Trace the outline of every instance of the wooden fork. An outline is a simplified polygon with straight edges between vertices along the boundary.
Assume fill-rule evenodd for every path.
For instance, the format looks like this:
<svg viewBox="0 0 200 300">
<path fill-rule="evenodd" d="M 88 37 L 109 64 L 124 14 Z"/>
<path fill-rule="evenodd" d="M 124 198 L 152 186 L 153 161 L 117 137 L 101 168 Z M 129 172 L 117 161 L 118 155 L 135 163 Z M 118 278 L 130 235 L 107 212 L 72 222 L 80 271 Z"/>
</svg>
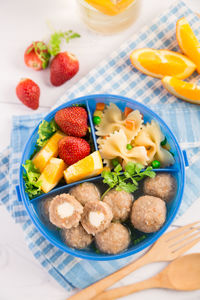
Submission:
<svg viewBox="0 0 200 300">
<path fill-rule="evenodd" d="M 179 228 L 167 233 L 160 237 L 156 243 L 151 247 L 151 249 L 140 258 L 112 274 L 95 283 L 76 294 L 67 299 L 70 300 L 85 300 L 96 299 L 94 300 L 106 299 L 105 294 L 110 292 L 101 293 L 105 290 L 117 282 L 137 269 L 147 264 L 155 262 L 166 261 L 170 261 L 175 259 L 183 254 L 200 241 L 200 227 L 194 227 L 195 225 L 200 224 L 200 221 L 198 221 L 193 223 Z"/>
</svg>

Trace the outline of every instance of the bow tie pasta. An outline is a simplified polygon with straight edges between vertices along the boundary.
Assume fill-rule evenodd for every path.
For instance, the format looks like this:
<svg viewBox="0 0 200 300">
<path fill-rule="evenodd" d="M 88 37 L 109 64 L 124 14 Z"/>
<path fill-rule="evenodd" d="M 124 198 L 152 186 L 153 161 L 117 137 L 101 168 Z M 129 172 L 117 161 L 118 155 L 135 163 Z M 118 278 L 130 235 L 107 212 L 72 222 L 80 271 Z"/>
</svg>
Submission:
<svg viewBox="0 0 200 300">
<path fill-rule="evenodd" d="M 99 148 L 101 155 L 104 160 L 104 163 L 111 168 L 113 167 L 111 160 L 115 159 L 119 159 L 119 161 L 124 168 L 127 162 L 141 163 L 145 166 L 149 165 L 155 161 L 159 166 L 164 167 L 174 164 L 174 157 L 169 151 L 162 147 L 161 143 L 165 138 L 158 123 L 152 120 L 151 123 L 143 124 L 143 115 L 137 110 L 133 110 L 129 108 L 128 115 L 126 109 L 124 113 L 113 103 L 108 104 L 101 114 L 100 123 L 96 127 L 96 135 L 99 136 L 98 140 Z"/>
<path fill-rule="evenodd" d="M 122 159 L 123 161 L 123 166 L 127 164 L 126 163 L 130 161 L 136 163 L 140 163 L 146 166 L 149 160 L 149 159 L 147 155 L 147 151 L 145 147 L 143 146 L 136 146 L 129 150 L 126 148 L 128 141 L 127 137 L 125 133 L 121 128 L 119 131 L 115 131 L 115 132 L 105 139 L 99 138 L 97 141 L 99 145 L 100 154 L 104 160 L 105 158 L 107 162 L 112 159 L 118 157 Z"/>
<path fill-rule="evenodd" d="M 127 137 L 127 143 L 128 143 L 135 138 L 134 137 L 138 135 L 138 134 L 141 129 L 142 123 L 143 123 L 142 116 L 138 110 L 132 111 L 125 119 L 122 112 L 115 104 L 111 103 L 106 107 L 102 117 L 101 122 L 97 127 L 96 125 L 96 134 L 99 136 L 106 136 L 119 130 L 122 129 Z"/>
<path fill-rule="evenodd" d="M 155 159 L 159 161 L 160 161 L 162 167 L 168 166 L 174 164 L 174 159 L 172 154 L 161 146 L 161 142 L 164 140 L 164 136 L 161 131 L 159 124 L 153 120 L 152 119 L 151 123 L 146 123 L 148 124 L 144 125 L 142 129 L 134 140 L 134 146 L 143 146 L 146 148 L 148 157 L 149 159 L 149 163 L 153 161 Z"/>
</svg>

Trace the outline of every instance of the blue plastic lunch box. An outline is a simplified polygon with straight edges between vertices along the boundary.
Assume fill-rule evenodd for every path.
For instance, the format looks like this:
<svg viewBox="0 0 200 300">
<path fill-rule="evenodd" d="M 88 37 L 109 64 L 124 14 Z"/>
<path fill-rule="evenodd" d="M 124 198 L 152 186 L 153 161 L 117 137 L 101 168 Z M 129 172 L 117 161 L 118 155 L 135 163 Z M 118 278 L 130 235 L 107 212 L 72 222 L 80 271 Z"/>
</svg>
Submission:
<svg viewBox="0 0 200 300">
<path fill-rule="evenodd" d="M 180 206 L 182 200 L 185 182 L 185 164 L 187 167 L 187 160 L 186 153 L 180 149 L 180 147 L 175 137 L 169 128 L 161 118 L 155 113 L 144 105 L 126 97 L 107 94 L 96 94 L 82 97 L 72 100 L 58 107 L 45 116 L 45 120 L 50 121 L 54 116 L 57 111 L 63 108 L 68 107 L 74 104 L 84 104 L 88 112 L 89 122 L 91 128 L 91 132 L 94 142 L 95 149 L 98 150 L 96 139 L 95 130 L 92 120 L 92 116 L 95 110 L 96 103 L 101 102 L 108 104 L 111 102 L 115 103 L 123 112 L 126 106 L 127 106 L 135 110 L 138 109 L 143 115 L 144 119 L 144 123 L 149 122 L 153 119 L 159 123 L 162 131 L 166 137 L 171 147 L 171 151 L 174 153 L 175 163 L 174 165 L 168 168 L 154 170 L 157 172 L 163 171 L 172 173 L 175 177 L 177 181 L 177 194 L 173 201 L 167 205 L 167 216 L 165 224 L 158 232 L 146 235 L 148 237 L 136 245 L 131 245 L 128 249 L 121 253 L 113 255 L 98 253 L 92 248 L 81 250 L 74 249 L 69 247 L 63 243 L 59 234 L 59 231 L 54 231 L 47 227 L 41 218 L 38 208 L 38 203 L 45 197 L 66 192 L 73 186 L 81 182 L 88 181 L 95 182 L 101 179 L 101 176 L 95 177 L 74 183 L 55 188 L 51 191 L 32 200 L 31 201 L 26 193 L 23 178 L 23 165 L 27 159 L 29 159 L 34 150 L 35 145 L 38 137 L 38 124 L 32 133 L 25 146 L 22 156 L 19 175 L 20 179 L 19 184 L 16 188 L 19 200 L 22 200 L 28 214 L 38 230 L 49 242 L 61 250 L 70 254 L 81 258 L 100 261 L 105 260 L 105 261 L 123 258 L 139 252 L 154 243 L 164 232 L 172 222 L 176 215 Z"/>
</svg>

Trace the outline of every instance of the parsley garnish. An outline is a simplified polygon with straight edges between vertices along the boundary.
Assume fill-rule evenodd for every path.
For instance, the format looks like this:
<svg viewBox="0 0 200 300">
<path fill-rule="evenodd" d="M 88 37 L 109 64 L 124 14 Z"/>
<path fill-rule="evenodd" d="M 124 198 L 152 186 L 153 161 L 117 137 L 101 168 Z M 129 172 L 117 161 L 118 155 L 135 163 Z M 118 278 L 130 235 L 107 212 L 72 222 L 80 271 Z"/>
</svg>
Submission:
<svg viewBox="0 0 200 300">
<path fill-rule="evenodd" d="M 65 40 L 66 43 L 69 43 L 70 40 L 75 38 L 79 38 L 80 36 L 79 34 L 72 31 L 73 30 L 68 30 L 70 31 L 62 32 L 63 31 L 56 32 L 51 35 L 50 41 L 48 47 L 50 54 L 54 56 L 58 54 L 60 51 L 60 47 L 62 40 Z"/>
<path fill-rule="evenodd" d="M 155 177 L 156 173 L 151 169 L 154 169 L 150 166 L 145 169 L 143 165 L 136 163 L 129 162 L 126 166 L 124 171 L 122 174 L 122 167 L 119 163 L 115 168 L 114 171 L 103 171 L 101 175 L 104 179 L 103 178 L 103 183 L 106 183 L 109 187 L 106 191 L 102 196 L 102 199 L 108 191 L 114 188 L 118 191 L 124 190 L 125 191 L 129 193 L 131 193 L 135 192 L 138 188 L 138 181 L 140 181 L 145 177 L 151 177 L 151 178 Z"/>
<path fill-rule="evenodd" d="M 43 120 L 41 124 L 39 125 L 39 129 L 38 131 L 39 137 L 36 142 L 37 146 L 42 147 L 43 147 L 51 136 L 56 132 L 58 128 L 56 124 L 54 119 L 53 118 L 50 122 Z"/>
<path fill-rule="evenodd" d="M 136 245 L 142 241 L 146 238 L 146 235 L 143 235 L 138 238 L 134 240 L 133 239 L 133 244 Z"/>
<path fill-rule="evenodd" d="M 25 182 L 25 190 L 28 194 L 30 199 L 31 199 L 42 194 L 43 193 L 41 189 L 41 182 L 37 180 L 39 178 L 41 174 L 40 172 L 35 166 L 31 160 L 26 160 L 25 164 L 23 166 L 26 172 L 23 172 L 23 178 Z"/>
</svg>

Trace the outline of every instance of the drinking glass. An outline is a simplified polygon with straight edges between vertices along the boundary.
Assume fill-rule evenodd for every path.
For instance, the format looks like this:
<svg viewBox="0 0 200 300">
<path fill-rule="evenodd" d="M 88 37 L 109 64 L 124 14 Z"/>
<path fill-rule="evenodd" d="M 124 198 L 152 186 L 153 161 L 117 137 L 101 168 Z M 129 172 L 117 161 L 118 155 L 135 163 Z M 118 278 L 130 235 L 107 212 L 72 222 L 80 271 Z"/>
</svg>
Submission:
<svg viewBox="0 0 200 300">
<path fill-rule="evenodd" d="M 137 18 L 139 14 L 140 8 L 140 0 L 77 0 L 81 16 L 82 19 L 87 26 L 91 29 L 104 34 L 109 34 L 116 33 L 125 29 L 131 25 Z"/>
</svg>

